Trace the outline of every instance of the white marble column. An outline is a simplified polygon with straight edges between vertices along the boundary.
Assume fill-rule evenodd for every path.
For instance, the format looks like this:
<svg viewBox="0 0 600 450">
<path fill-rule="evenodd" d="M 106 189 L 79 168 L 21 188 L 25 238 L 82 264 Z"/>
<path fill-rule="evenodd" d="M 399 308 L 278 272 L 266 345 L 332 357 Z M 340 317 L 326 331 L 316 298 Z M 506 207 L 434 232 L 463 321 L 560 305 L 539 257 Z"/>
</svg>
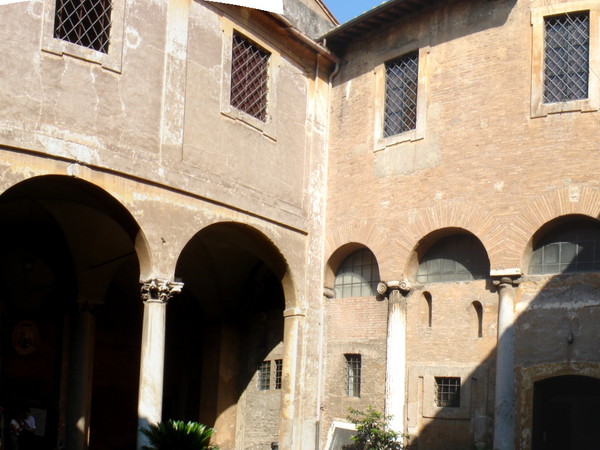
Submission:
<svg viewBox="0 0 600 450">
<path fill-rule="evenodd" d="M 388 317 L 387 346 L 385 400 L 385 414 L 391 416 L 390 428 L 399 433 L 404 433 L 404 415 L 406 399 L 406 298 L 404 294 L 409 292 L 410 286 L 406 280 L 401 282 L 389 282 L 384 286 L 382 282 L 378 287 L 378 291 L 381 295 L 388 290 Z"/>
<path fill-rule="evenodd" d="M 143 283 L 141 288 L 144 305 L 139 388 L 138 411 L 138 431 L 137 448 L 139 449 L 148 444 L 146 437 L 141 431 L 149 425 L 161 422 L 163 389 L 166 315 L 166 306 L 169 299 L 176 293 L 181 291 L 183 283 L 172 282 L 154 279 Z"/>
<path fill-rule="evenodd" d="M 69 355 L 69 367 L 67 397 L 66 432 L 66 447 L 74 450 L 86 450 L 89 446 L 89 439 L 93 369 L 95 326 L 95 318 L 93 313 L 87 305 L 83 305 L 80 311 L 73 320 L 72 325 L 71 343 Z"/>
<path fill-rule="evenodd" d="M 514 305 L 518 280 L 508 277 L 504 277 L 494 281 L 499 297 L 498 320 L 498 337 L 496 361 L 495 402 L 494 425 L 494 433 L 493 450 L 513 450 L 515 439 L 515 394 L 514 355 L 515 350 Z"/>
</svg>

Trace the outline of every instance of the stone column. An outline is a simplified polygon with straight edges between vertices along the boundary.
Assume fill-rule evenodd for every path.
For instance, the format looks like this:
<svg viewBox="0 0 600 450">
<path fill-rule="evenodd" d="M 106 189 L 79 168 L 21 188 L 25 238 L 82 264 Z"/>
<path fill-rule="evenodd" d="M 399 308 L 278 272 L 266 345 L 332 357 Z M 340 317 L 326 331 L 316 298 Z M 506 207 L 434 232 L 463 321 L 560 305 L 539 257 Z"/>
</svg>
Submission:
<svg viewBox="0 0 600 450">
<path fill-rule="evenodd" d="M 302 441 L 299 435 L 300 431 L 298 420 L 300 397 L 298 394 L 297 386 L 298 380 L 297 376 L 301 366 L 301 355 L 300 348 L 302 340 L 302 329 L 306 314 L 305 309 L 297 308 L 289 308 L 284 311 L 283 367 L 282 368 L 282 390 L 281 413 L 281 424 L 279 434 L 279 448 L 286 449 L 301 448 L 300 444 Z"/>
<path fill-rule="evenodd" d="M 92 310 L 87 302 L 81 304 L 80 309 L 71 326 L 72 332 L 70 340 L 69 365 L 67 397 L 66 432 L 66 448 L 76 450 L 84 450 L 88 448 L 89 442 L 92 385 L 94 352 L 95 320 Z"/>
<path fill-rule="evenodd" d="M 412 288 L 407 280 L 382 283 L 378 284 L 378 293 L 383 294 L 389 290 L 388 301 L 387 357 L 386 362 L 385 413 L 391 416 L 390 428 L 399 433 L 404 433 L 404 414 L 406 399 L 406 295 Z"/>
<path fill-rule="evenodd" d="M 498 319 L 498 333 L 496 359 L 494 433 L 493 450 L 513 450 L 515 441 L 515 386 L 514 363 L 515 341 L 514 318 L 514 305 L 516 290 L 519 280 L 511 277 L 503 277 L 494 281 L 499 296 Z"/>
<path fill-rule="evenodd" d="M 138 409 L 138 431 L 137 448 L 141 449 L 143 445 L 149 445 L 141 430 L 151 424 L 161 422 L 163 387 L 166 314 L 166 306 L 168 301 L 175 294 L 181 292 L 184 283 L 153 279 L 142 283 L 141 293 L 144 304 L 140 370 Z"/>
</svg>

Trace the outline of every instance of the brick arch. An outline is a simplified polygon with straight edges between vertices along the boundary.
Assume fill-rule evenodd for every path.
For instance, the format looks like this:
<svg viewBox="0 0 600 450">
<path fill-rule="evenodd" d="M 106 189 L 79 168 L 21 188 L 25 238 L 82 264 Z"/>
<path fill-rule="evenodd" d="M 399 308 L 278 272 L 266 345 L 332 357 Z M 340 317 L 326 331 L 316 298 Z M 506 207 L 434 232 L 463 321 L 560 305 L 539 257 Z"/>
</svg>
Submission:
<svg viewBox="0 0 600 450">
<path fill-rule="evenodd" d="M 521 267 L 523 259 L 530 249 L 532 237 L 543 225 L 559 217 L 569 215 L 581 215 L 596 219 L 600 218 L 600 189 L 572 186 L 567 188 L 556 190 L 541 196 L 521 210 L 510 227 L 507 227 L 505 240 L 507 252 L 506 257 L 506 262 L 513 267 Z"/>
<path fill-rule="evenodd" d="M 389 279 L 393 274 L 394 265 L 392 259 L 394 253 L 393 250 L 394 245 L 390 245 L 390 238 L 386 234 L 384 229 L 366 221 L 354 221 L 333 228 L 328 231 L 325 241 L 325 261 L 327 261 L 326 267 L 325 280 L 326 285 L 330 280 L 333 269 L 331 266 L 332 257 L 339 249 L 350 244 L 356 244 L 356 248 L 361 247 L 366 247 L 374 254 L 379 266 L 380 275 L 382 279 Z"/>
<path fill-rule="evenodd" d="M 490 267 L 495 268 L 494 264 L 501 256 L 503 232 L 494 219 L 492 212 L 486 208 L 473 205 L 443 204 L 418 211 L 405 231 L 405 237 L 402 241 L 402 245 L 398 249 L 403 262 L 404 273 L 408 274 L 413 266 L 418 245 L 429 236 L 435 236 L 435 232 L 447 229 L 461 229 L 472 234 L 481 241 L 490 261 Z"/>
</svg>

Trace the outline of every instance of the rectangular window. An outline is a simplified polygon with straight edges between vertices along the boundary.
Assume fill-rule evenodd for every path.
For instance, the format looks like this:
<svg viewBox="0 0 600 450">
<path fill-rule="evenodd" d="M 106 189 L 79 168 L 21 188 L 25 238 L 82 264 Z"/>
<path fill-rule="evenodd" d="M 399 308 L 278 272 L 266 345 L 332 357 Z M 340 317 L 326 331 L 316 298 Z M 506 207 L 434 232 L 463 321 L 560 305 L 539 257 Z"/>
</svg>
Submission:
<svg viewBox="0 0 600 450">
<path fill-rule="evenodd" d="M 435 377 L 435 402 L 437 407 L 451 407 L 456 408 L 460 407 L 460 377 Z"/>
<path fill-rule="evenodd" d="M 412 130 L 416 129 L 417 123 L 417 102 L 418 80 L 419 56 L 418 52 L 413 52 L 387 62 L 385 65 L 385 96 L 384 123 L 384 137 L 388 137 Z"/>
<path fill-rule="evenodd" d="M 259 365 L 257 372 L 258 377 L 257 384 L 258 390 L 270 390 L 270 385 L 271 361 L 262 361 Z"/>
<path fill-rule="evenodd" d="M 60 39 L 69 42 L 94 50 L 104 53 L 108 53 L 110 39 L 112 0 L 57 0 L 56 5 L 54 23 L 54 38 Z"/>
<path fill-rule="evenodd" d="M 544 22 L 545 39 L 544 46 L 544 103 L 553 103 L 584 99 L 588 98 L 589 82 L 590 47 L 590 27 L 589 12 L 577 12 L 545 17 Z"/>
<path fill-rule="evenodd" d="M 231 83 L 230 92 L 230 105 L 264 122 L 266 121 L 267 113 L 268 73 L 268 65 L 270 54 L 265 50 L 238 34 L 234 32 L 232 47 Z"/>
<path fill-rule="evenodd" d="M 361 354 L 345 354 L 346 363 L 347 383 L 347 395 L 351 397 L 360 397 L 361 379 Z"/>
<path fill-rule="evenodd" d="M 275 364 L 274 385 L 274 389 L 278 390 L 282 388 L 282 359 L 274 360 Z"/>
</svg>

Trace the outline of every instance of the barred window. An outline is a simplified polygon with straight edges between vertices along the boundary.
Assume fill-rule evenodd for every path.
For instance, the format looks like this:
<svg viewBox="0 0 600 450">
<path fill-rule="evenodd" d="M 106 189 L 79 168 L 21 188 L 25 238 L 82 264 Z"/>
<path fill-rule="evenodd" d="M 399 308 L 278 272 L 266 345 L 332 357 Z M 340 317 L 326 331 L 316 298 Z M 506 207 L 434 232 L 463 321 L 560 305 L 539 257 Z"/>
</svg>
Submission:
<svg viewBox="0 0 600 450">
<path fill-rule="evenodd" d="M 384 137 L 393 136 L 416 128 L 417 116 L 418 64 L 418 52 L 413 52 L 391 61 L 385 64 L 386 75 L 385 84 Z"/>
<path fill-rule="evenodd" d="M 274 389 L 278 390 L 282 388 L 282 359 L 278 359 L 274 361 L 275 363 L 274 385 Z"/>
<path fill-rule="evenodd" d="M 435 377 L 435 404 L 439 407 L 451 407 L 456 408 L 460 407 L 460 377 Z"/>
<path fill-rule="evenodd" d="M 548 233 L 534 247 L 529 267 L 529 274 L 549 274 L 600 271 L 600 226 L 595 222 L 584 220 L 569 223 L 561 226 Z"/>
<path fill-rule="evenodd" d="M 442 238 L 427 251 L 419 265 L 416 280 L 421 283 L 432 282 L 443 282 L 466 281 L 485 278 L 489 271 L 489 261 L 484 248 L 480 241 L 474 236 L 466 234 L 460 234 Z"/>
<path fill-rule="evenodd" d="M 111 18 L 112 0 L 57 0 L 56 4 L 54 28 L 54 37 L 69 42 L 104 53 L 108 53 L 110 40 Z"/>
<path fill-rule="evenodd" d="M 361 354 L 345 354 L 346 364 L 346 375 L 347 373 L 346 382 L 347 380 L 346 387 L 347 395 L 351 397 L 360 397 L 361 381 Z"/>
<path fill-rule="evenodd" d="M 257 382 L 258 386 L 258 390 L 269 390 L 270 388 L 271 361 L 264 361 L 259 364 L 257 372 L 258 376 L 258 380 Z"/>
<path fill-rule="evenodd" d="M 345 259 L 338 270 L 336 274 L 334 286 L 336 298 L 361 297 L 375 295 L 376 290 L 376 286 L 379 281 L 379 272 L 377 262 L 372 252 L 367 249 L 361 249 L 354 252 Z"/>
<path fill-rule="evenodd" d="M 230 105 L 264 122 L 267 116 L 268 70 L 268 62 L 271 54 L 237 33 L 233 33 L 232 49 L 231 84 L 230 95 Z"/>
<path fill-rule="evenodd" d="M 588 98 L 590 51 L 589 43 L 590 39 L 590 29 L 589 12 L 577 12 L 548 17 L 544 19 L 545 37 L 544 64 L 544 103 L 561 102 Z"/>
</svg>

